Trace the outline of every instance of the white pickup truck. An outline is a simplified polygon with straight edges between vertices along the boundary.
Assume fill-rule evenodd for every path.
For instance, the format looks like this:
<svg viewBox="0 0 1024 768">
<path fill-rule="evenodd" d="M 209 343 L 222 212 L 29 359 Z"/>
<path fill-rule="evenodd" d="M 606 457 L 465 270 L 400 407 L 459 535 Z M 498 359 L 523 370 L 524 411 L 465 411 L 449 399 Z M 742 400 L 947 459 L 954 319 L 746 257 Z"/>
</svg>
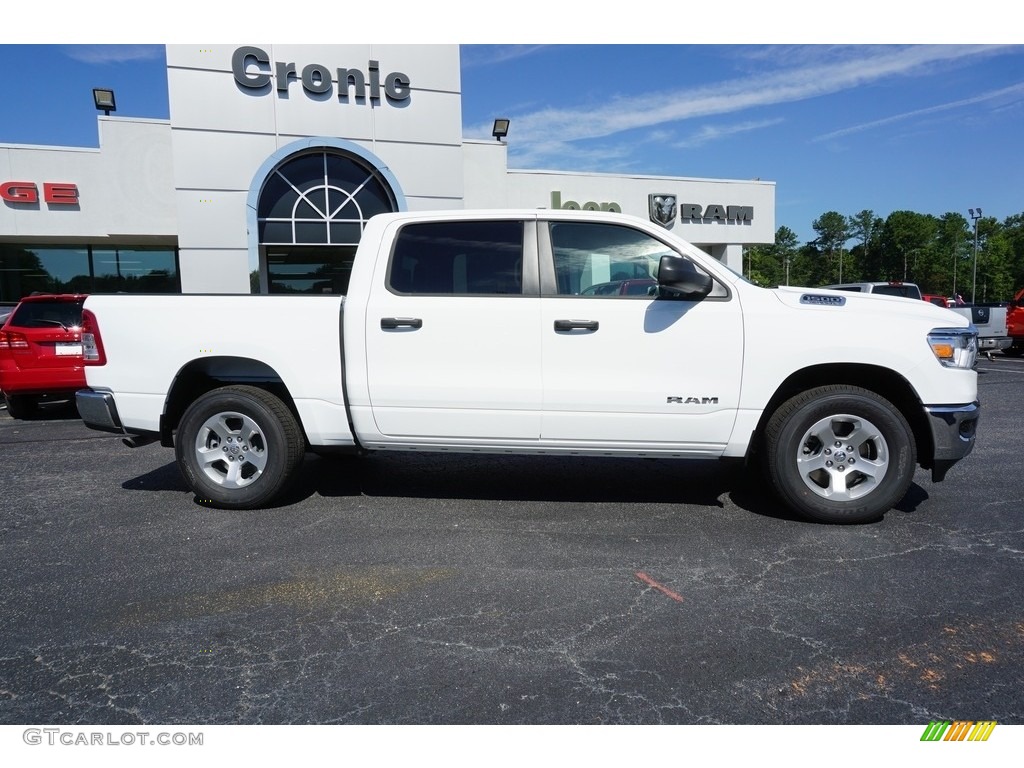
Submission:
<svg viewBox="0 0 1024 768">
<path fill-rule="evenodd" d="M 122 433 L 130 446 L 156 441 L 174 449 L 183 474 L 201 502 L 227 508 L 259 508 L 281 494 L 307 452 L 395 450 L 669 458 L 736 458 L 760 469 L 783 503 L 812 521 L 850 523 L 878 519 L 905 495 L 918 463 L 937 481 L 973 448 L 977 420 L 976 333 L 967 320 L 923 301 L 815 289 L 757 287 L 659 225 L 617 213 L 546 210 L 492 210 L 384 214 L 369 219 L 354 255 L 346 296 L 90 295 L 83 310 L 83 340 L 88 388 L 77 393 L 78 412 L 89 427 Z"/>
</svg>

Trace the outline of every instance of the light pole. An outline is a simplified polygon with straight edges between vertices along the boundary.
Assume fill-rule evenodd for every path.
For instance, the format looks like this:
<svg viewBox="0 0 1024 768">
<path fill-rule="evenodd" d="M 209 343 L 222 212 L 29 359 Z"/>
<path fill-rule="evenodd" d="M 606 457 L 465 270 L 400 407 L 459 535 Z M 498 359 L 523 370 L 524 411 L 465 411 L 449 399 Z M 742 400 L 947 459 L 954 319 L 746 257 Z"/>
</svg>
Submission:
<svg viewBox="0 0 1024 768">
<path fill-rule="evenodd" d="M 973 277 L 972 286 L 972 299 L 971 303 L 975 304 L 976 294 L 977 262 L 978 254 L 978 221 L 982 216 L 982 208 L 970 208 L 969 211 L 970 216 L 973 221 L 974 231 Z"/>
<path fill-rule="evenodd" d="M 955 302 L 956 294 L 957 268 L 958 252 L 958 235 L 954 238 L 953 257 L 953 273 L 952 292 L 951 296 Z"/>
</svg>

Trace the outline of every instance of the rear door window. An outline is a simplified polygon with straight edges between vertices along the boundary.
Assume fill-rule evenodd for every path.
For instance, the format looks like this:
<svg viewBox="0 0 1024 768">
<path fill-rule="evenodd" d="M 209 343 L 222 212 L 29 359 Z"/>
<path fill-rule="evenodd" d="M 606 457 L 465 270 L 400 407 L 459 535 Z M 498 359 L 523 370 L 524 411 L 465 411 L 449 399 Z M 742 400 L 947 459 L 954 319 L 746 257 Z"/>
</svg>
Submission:
<svg viewBox="0 0 1024 768">
<path fill-rule="evenodd" d="M 412 295 L 522 295 L 523 279 L 524 223 L 516 220 L 492 221 L 446 221 L 411 224 L 402 228 L 395 242 L 388 274 L 388 289 L 394 293 Z"/>
</svg>

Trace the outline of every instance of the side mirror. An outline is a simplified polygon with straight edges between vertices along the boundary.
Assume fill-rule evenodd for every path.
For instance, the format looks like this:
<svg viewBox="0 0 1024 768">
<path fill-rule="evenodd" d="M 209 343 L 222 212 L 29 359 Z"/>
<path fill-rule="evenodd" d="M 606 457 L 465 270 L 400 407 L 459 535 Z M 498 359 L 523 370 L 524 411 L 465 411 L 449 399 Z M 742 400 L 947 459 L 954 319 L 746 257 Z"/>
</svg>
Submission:
<svg viewBox="0 0 1024 768">
<path fill-rule="evenodd" d="M 708 275 L 698 270 L 688 259 L 675 255 L 665 255 L 660 258 L 657 278 L 659 298 L 696 301 L 703 299 L 710 293 L 713 287 L 713 279 Z"/>
</svg>

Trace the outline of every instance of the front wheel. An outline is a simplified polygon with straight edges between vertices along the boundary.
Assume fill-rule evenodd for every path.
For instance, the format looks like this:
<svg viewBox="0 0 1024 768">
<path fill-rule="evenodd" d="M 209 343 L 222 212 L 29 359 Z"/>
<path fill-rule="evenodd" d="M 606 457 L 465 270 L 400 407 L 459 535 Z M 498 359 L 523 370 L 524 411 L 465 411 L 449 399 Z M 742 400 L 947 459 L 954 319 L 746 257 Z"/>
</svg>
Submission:
<svg viewBox="0 0 1024 768">
<path fill-rule="evenodd" d="M 180 470 L 202 503 L 229 509 L 249 509 L 264 506 L 284 491 L 293 478 L 304 454 L 304 438 L 294 415 L 278 397 L 260 388 L 248 386 L 229 386 L 210 391 L 195 401 L 183 414 L 175 439 L 175 451 Z"/>
<path fill-rule="evenodd" d="M 859 387 L 834 385 L 816 388 L 800 394 L 783 403 L 769 420 L 766 433 L 768 474 L 778 494 L 788 505 L 807 519 L 830 523 L 861 523 L 876 520 L 903 498 L 912 480 L 916 461 L 916 446 L 911 428 L 896 406 L 875 393 Z"/>
</svg>

